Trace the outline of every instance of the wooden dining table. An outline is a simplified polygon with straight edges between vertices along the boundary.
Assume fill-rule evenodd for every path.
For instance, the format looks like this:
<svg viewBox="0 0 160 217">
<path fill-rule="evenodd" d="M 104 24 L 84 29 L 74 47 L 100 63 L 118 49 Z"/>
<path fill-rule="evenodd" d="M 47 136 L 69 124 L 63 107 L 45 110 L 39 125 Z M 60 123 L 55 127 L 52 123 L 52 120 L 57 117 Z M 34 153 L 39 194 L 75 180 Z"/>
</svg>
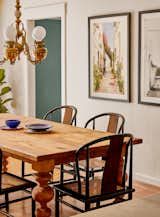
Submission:
<svg viewBox="0 0 160 217">
<path fill-rule="evenodd" d="M 3 171 L 6 172 L 8 168 L 8 157 L 12 157 L 29 163 L 32 165 L 32 169 L 36 171 L 36 176 L 37 186 L 33 189 L 32 194 L 33 199 L 41 205 L 36 208 L 36 217 L 51 217 L 51 210 L 46 204 L 53 199 L 54 195 L 53 188 L 48 185 L 49 180 L 51 179 L 51 175 L 50 171 L 54 171 L 55 165 L 59 165 L 64 163 L 73 162 L 76 150 L 83 145 L 91 141 L 101 137 L 111 135 L 111 133 L 87 129 L 64 124 L 55 122 L 38 119 L 31 117 L 26 117 L 18 115 L 12 114 L 0 114 L 0 147 L 3 153 Z M 25 126 L 29 124 L 34 124 L 37 123 L 43 123 L 52 125 L 52 130 L 47 133 L 37 133 L 27 130 Z M 21 121 L 21 129 L 13 130 L 2 128 L 5 124 L 5 120 L 9 119 L 17 119 Z M 102 144 L 97 146 L 92 147 L 91 152 L 91 157 L 105 156 L 106 152 L 106 144 Z M 138 138 L 134 138 L 133 143 L 138 144 L 142 143 L 142 139 Z"/>
</svg>

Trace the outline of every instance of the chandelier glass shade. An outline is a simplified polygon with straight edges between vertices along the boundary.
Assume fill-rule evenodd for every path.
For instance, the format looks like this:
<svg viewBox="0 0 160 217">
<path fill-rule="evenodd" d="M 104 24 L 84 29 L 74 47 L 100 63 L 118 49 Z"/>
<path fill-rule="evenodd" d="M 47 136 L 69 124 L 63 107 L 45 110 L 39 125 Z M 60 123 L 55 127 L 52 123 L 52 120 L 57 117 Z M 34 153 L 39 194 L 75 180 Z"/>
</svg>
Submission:
<svg viewBox="0 0 160 217">
<path fill-rule="evenodd" d="M 23 53 L 25 54 L 29 62 L 33 64 L 38 64 L 40 63 L 46 58 L 47 54 L 47 50 L 45 47 L 44 39 L 46 35 L 46 31 L 44 27 L 40 26 L 37 26 L 33 29 L 32 36 L 34 40 L 33 50 L 31 51 L 30 52 L 29 46 L 26 39 L 26 32 L 24 28 L 24 25 L 21 20 L 21 10 L 20 0 L 16 0 L 16 2 L 15 9 L 16 7 L 15 16 L 16 18 L 15 23 L 10 24 L 6 29 L 4 34 L 5 40 L 5 54 L 2 60 L 0 60 L 0 64 L 4 64 L 5 62 L 9 61 L 10 64 L 15 64 L 16 60 L 20 60 L 20 56 L 22 52 Z"/>
</svg>

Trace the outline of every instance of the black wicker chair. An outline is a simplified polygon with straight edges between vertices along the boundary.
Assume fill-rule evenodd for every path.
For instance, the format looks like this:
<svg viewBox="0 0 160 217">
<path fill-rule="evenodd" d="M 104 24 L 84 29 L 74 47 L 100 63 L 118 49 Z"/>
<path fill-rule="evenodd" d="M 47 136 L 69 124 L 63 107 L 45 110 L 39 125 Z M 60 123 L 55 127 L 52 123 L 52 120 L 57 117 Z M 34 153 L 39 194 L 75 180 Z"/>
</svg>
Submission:
<svg viewBox="0 0 160 217">
<path fill-rule="evenodd" d="M 76 126 L 76 121 L 77 111 L 76 107 L 75 107 L 71 105 L 63 105 L 65 106 L 61 106 L 55 107 L 49 110 L 43 117 L 43 119 L 53 121 L 61 114 L 62 120 L 60 121 L 64 124 L 72 125 Z M 63 180 L 64 173 L 68 173 L 74 178 L 70 178 L 72 179 L 70 180 L 75 179 L 74 168 L 70 166 L 70 164 L 67 165 L 61 165 L 60 172 L 60 180 Z M 33 172 L 32 174 L 30 173 L 26 174 L 25 171 L 25 165 L 23 161 L 22 162 L 22 177 L 29 176 L 33 175 Z M 54 183 L 54 181 L 51 181 L 51 183 Z M 72 169 L 70 169 L 68 170 L 68 167 Z M 69 180 L 71 179 L 66 179 Z M 66 167 L 67 169 L 65 169 Z"/>
<path fill-rule="evenodd" d="M 88 120 L 85 125 L 85 128 L 90 128 L 94 130 L 98 130 L 99 129 L 97 125 L 98 125 L 98 121 L 102 121 L 101 120 L 104 122 L 105 121 L 104 127 L 106 127 L 103 130 L 108 132 L 116 134 L 120 134 L 124 133 L 124 127 L 125 119 L 123 115 L 116 113 L 103 113 L 98 115 L 97 115 Z M 95 173 L 103 171 L 104 163 L 106 163 L 98 159 L 93 158 L 93 159 L 90 160 L 90 175 L 93 179 L 94 177 Z M 83 171 L 85 171 L 85 162 L 83 161 L 80 162 L 82 172 Z"/>
<path fill-rule="evenodd" d="M 55 191 L 55 217 L 59 217 L 59 202 L 61 202 L 68 206 L 69 206 L 78 211 L 83 212 L 98 208 L 120 202 L 132 199 L 132 193 L 134 190 L 132 187 L 132 149 L 133 151 L 132 142 L 132 134 L 122 134 L 120 135 L 115 135 L 101 138 L 93 141 L 83 146 L 76 152 L 75 156 L 76 168 L 76 172 L 77 180 L 66 183 L 62 183 L 54 185 Z M 105 165 L 102 176 L 95 179 L 90 179 L 89 174 L 89 162 L 91 151 L 92 146 L 100 144 L 102 141 L 104 146 L 106 141 Z M 86 166 L 86 170 L 85 179 L 82 179 L 80 175 L 80 167 L 79 163 L 81 158 L 81 156 L 85 156 Z M 69 197 L 66 202 L 65 196 L 69 196 L 84 203 L 84 209 L 82 209 L 69 202 Z M 126 171 L 128 167 L 128 181 L 126 184 Z M 123 157 L 123 170 L 121 167 L 121 161 Z M 100 202 L 107 200 L 109 202 L 106 204 Z M 127 162 L 130 163 L 127 168 Z M 128 152 L 129 154 L 129 160 L 128 157 Z"/>
<path fill-rule="evenodd" d="M 2 172 L 2 152 L 0 148 L 0 195 L 4 195 L 5 197 L 5 201 L 0 203 L 0 208 L 6 208 L 7 212 L 9 212 L 9 204 L 12 203 L 22 201 L 20 200 L 32 199 L 32 217 L 35 217 L 35 202 L 32 198 L 32 196 L 28 189 L 33 189 L 36 185 L 36 183 L 17 176 L 8 172 Z M 9 194 L 18 191 L 25 191 L 26 196 L 25 196 L 10 200 L 9 198 Z M 6 216 L 7 215 L 9 216 L 10 215 L 6 213 Z M 5 213 L 6 212 L 0 211 L 3 213 Z"/>
<path fill-rule="evenodd" d="M 66 105 L 62 106 L 56 107 L 50 110 L 44 115 L 43 119 L 51 120 L 55 120 L 53 119 L 59 114 L 56 112 L 63 112 L 62 118 L 61 122 L 64 124 L 72 125 L 76 126 L 77 110 L 78 109 L 74 106 L 70 105 Z M 60 167 L 60 181 L 61 183 L 64 179 L 64 173 L 70 174 L 73 178 L 70 178 L 66 179 L 66 181 L 75 180 L 76 177 L 74 172 L 75 170 L 73 166 L 69 164 L 64 165 L 63 163 Z M 51 183 L 55 183 L 53 180 Z M 59 183 L 59 180 L 58 181 Z"/>
<path fill-rule="evenodd" d="M 103 131 L 111 132 L 112 133 L 117 134 L 124 133 L 124 127 L 125 119 L 123 116 L 123 115 L 116 113 L 104 113 L 97 115 L 88 120 L 85 125 L 85 128 L 89 128 L 94 130 L 98 130 L 99 128 L 99 121 L 101 121 L 100 125 L 103 125 L 104 127 Z M 90 175 L 93 179 L 95 175 L 95 173 L 104 171 L 103 170 L 105 162 L 101 160 L 96 158 L 95 158 L 90 159 L 89 177 Z M 70 168 L 72 168 L 64 171 L 65 173 L 69 172 L 73 174 L 74 174 L 75 170 L 75 163 L 69 163 Z M 83 171 L 84 173 L 86 169 L 85 166 L 85 161 L 80 161 L 80 170 L 82 171 L 81 175 L 83 178 Z M 61 176 L 63 182 L 63 170 L 61 171 L 62 175 Z M 102 122 L 104 123 L 105 121 L 105 124 L 102 124 Z"/>
</svg>

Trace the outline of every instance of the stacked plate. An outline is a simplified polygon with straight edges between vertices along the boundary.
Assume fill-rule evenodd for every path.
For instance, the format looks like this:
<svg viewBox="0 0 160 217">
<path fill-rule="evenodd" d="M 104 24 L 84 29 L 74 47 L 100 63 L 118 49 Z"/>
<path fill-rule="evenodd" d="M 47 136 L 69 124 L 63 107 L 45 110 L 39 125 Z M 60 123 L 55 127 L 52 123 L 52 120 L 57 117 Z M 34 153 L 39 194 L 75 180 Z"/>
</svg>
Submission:
<svg viewBox="0 0 160 217">
<path fill-rule="evenodd" d="M 26 129 L 28 133 L 47 133 L 51 132 L 51 130 L 52 126 L 48 124 L 36 123 L 34 124 L 29 124 L 25 126 Z"/>
</svg>

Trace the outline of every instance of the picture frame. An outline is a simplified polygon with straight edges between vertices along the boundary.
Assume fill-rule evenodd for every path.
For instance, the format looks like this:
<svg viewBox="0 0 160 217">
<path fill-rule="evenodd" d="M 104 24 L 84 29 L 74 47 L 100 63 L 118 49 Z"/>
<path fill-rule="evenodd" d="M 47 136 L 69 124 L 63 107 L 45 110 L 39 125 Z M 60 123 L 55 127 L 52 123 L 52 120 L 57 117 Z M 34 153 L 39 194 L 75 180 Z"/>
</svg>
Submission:
<svg viewBox="0 0 160 217">
<path fill-rule="evenodd" d="M 141 104 L 155 105 L 158 106 L 160 105 L 160 52 L 159 54 L 160 46 L 160 40 L 159 42 L 160 34 L 160 9 L 155 10 L 140 11 L 139 14 L 139 60 L 138 93 L 138 103 Z"/>
<path fill-rule="evenodd" d="M 89 98 L 120 101 L 123 102 L 130 102 L 130 50 L 131 36 L 130 32 L 131 28 L 131 12 L 126 12 L 128 13 L 123 13 L 104 15 L 88 17 L 88 42 L 89 74 Z"/>
</svg>

